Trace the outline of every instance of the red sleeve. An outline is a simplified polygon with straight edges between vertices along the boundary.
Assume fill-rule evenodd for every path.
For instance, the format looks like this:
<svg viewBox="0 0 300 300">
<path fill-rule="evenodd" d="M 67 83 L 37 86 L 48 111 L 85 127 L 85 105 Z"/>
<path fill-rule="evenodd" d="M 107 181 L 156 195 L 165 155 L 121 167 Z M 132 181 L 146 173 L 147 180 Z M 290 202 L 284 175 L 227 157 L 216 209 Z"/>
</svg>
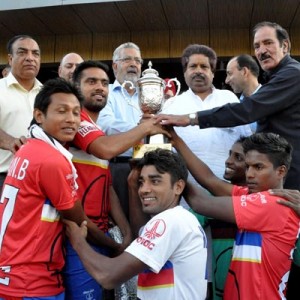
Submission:
<svg viewBox="0 0 300 300">
<path fill-rule="evenodd" d="M 234 211 L 238 228 L 253 231 L 275 231 L 279 230 L 285 226 L 287 220 L 293 212 L 289 208 L 282 206 L 277 203 L 277 200 L 279 197 L 271 195 L 266 191 L 257 193 L 240 195 L 233 194 L 233 203 Z M 242 191 L 240 190 L 235 190 L 235 188 L 233 192 Z"/>
<path fill-rule="evenodd" d="M 81 123 L 77 133 L 73 141 L 74 145 L 78 148 L 82 150 L 87 151 L 87 149 L 91 142 L 92 142 L 99 137 L 105 135 L 105 133 L 93 122 L 91 120 L 88 116 L 84 111 L 82 111 L 81 116 Z"/>
<path fill-rule="evenodd" d="M 75 188 L 73 175 L 70 163 L 69 163 L 65 157 L 58 153 L 58 155 L 53 155 L 49 156 L 46 163 L 42 165 L 39 171 L 39 175 L 41 188 L 46 196 L 51 202 L 54 207 L 58 210 L 64 210 L 69 209 L 73 207 L 76 200 L 78 200 L 78 196 Z"/>
</svg>

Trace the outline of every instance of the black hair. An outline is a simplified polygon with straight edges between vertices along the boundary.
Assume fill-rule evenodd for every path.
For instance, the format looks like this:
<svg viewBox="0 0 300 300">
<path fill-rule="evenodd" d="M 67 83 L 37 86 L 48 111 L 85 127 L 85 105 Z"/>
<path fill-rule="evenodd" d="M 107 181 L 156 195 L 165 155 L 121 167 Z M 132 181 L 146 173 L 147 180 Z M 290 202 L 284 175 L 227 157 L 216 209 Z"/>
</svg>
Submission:
<svg viewBox="0 0 300 300">
<path fill-rule="evenodd" d="M 240 136 L 234 143 L 234 144 L 238 143 L 242 144 L 245 140 L 247 137 L 245 136 Z"/>
<path fill-rule="evenodd" d="M 82 73 L 85 69 L 92 68 L 97 68 L 102 69 L 108 76 L 109 69 L 108 65 L 98 61 L 86 60 L 88 61 L 84 61 L 77 66 L 73 74 L 73 82 L 77 85 L 81 84 L 80 83 Z"/>
<path fill-rule="evenodd" d="M 196 44 L 192 44 L 185 48 L 184 50 L 181 59 L 182 66 L 183 68 L 183 72 L 185 72 L 186 71 L 190 56 L 196 54 L 201 54 L 209 58 L 209 63 L 213 73 L 216 71 L 217 57 L 217 56 L 214 50 L 208 46 Z"/>
<path fill-rule="evenodd" d="M 141 168 L 144 166 L 151 165 L 155 166 L 155 167 L 160 174 L 169 173 L 171 177 L 171 184 L 174 185 L 177 181 L 181 179 L 186 183 L 187 182 L 188 172 L 186 165 L 183 159 L 180 155 L 169 150 L 159 148 L 152 151 L 146 152 L 143 158 L 138 162 L 138 166 Z"/>
<path fill-rule="evenodd" d="M 280 44 L 281 47 L 283 43 L 285 41 L 289 42 L 288 43 L 288 52 L 290 52 L 291 48 L 291 43 L 290 38 L 288 33 L 283 27 L 276 23 L 267 21 L 263 21 L 255 25 L 253 29 L 253 37 L 259 29 L 263 27 L 270 27 L 275 29 L 277 38 Z"/>
<path fill-rule="evenodd" d="M 8 42 L 6 47 L 7 49 L 8 54 L 13 54 L 13 45 L 17 40 L 30 39 L 34 40 L 34 41 L 36 40 L 29 35 L 21 34 L 23 35 L 17 35 L 11 38 Z"/>
<path fill-rule="evenodd" d="M 238 71 L 245 67 L 249 69 L 252 74 L 257 78 L 258 78 L 260 69 L 255 59 L 251 56 L 247 54 L 243 54 L 236 57 Z"/>
<path fill-rule="evenodd" d="M 292 149 L 293 151 L 292 145 L 288 143 L 286 139 L 277 134 L 273 133 L 256 133 L 246 138 L 242 144 L 245 154 L 252 150 L 256 150 L 257 152 L 265 154 L 268 158 L 275 168 L 284 165 L 289 169 L 291 164 L 292 156 Z"/>
<path fill-rule="evenodd" d="M 47 111 L 52 99 L 51 98 L 52 95 L 58 93 L 72 94 L 75 95 L 78 100 L 80 104 L 80 106 L 82 106 L 83 98 L 79 91 L 78 90 L 75 86 L 75 85 L 61 78 L 54 78 L 56 79 L 51 79 L 45 82 L 45 83 L 40 91 L 37 95 L 35 99 L 34 105 L 34 109 L 38 109 L 46 115 Z M 37 124 L 36 120 L 33 118 L 30 125 Z"/>
</svg>

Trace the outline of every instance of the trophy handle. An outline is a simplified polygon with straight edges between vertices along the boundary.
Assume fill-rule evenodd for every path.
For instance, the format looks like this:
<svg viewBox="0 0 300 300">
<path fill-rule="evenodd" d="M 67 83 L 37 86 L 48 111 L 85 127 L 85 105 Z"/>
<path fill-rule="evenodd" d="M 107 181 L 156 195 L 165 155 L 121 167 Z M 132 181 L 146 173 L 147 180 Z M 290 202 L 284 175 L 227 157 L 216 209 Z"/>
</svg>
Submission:
<svg viewBox="0 0 300 300">
<path fill-rule="evenodd" d="M 122 86 L 122 93 L 124 98 L 126 99 L 127 97 L 124 92 L 125 87 L 128 83 L 130 85 L 130 89 L 134 89 L 135 88 L 134 84 L 130 81 L 125 80 L 121 86 Z"/>
<path fill-rule="evenodd" d="M 169 87 L 171 87 L 170 83 L 172 82 L 172 81 L 176 83 L 177 87 L 177 90 L 175 95 L 173 96 L 177 96 L 180 92 L 181 86 L 181 84 L 177 78 L 173 78 L 169 80 L 168 81 L 166 86 Z"/>
</svg>

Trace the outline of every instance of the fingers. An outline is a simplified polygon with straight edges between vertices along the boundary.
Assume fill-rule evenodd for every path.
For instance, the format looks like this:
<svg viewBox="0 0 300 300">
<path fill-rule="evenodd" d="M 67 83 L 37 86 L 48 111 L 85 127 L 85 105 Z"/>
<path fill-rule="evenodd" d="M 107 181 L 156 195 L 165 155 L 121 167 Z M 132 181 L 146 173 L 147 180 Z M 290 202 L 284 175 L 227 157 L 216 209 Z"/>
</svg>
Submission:
<svg viewBox="0 0 300 300">
<path fill-rule="evenodd" d="M 287 201 L 279 199 L 278 198 L 277 203 L 278 203 L 282 205 L 288 207 L 293 208 L 296 206 L 291 202 Z"/>
<path fill-rule="evenodd" d="M 19 137 L 21 138 L 17 138 L 13 139 L 9 150 L 14 154 L 19 150 L 21 146 L 27 142 L 27 139 L 23 136 Z"/>
<path fill-rule="evenodd" d="M 286 199 L 291 202 L 296 203 L 300 205 L 300 193 L 298 190 L 280 189 L 273 189 L 269 191 L 270 194 L 285 198 Z"/>
</svg>

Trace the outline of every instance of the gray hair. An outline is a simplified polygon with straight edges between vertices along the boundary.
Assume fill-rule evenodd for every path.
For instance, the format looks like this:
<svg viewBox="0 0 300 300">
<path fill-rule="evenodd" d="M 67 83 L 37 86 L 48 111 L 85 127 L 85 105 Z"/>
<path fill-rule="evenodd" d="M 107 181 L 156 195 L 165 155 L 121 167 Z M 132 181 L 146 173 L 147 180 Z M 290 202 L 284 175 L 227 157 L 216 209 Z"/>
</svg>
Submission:
<svg viewBox="0 0 300 300">
<path fill-rule="evenodd" d="M 114 50 L 112 59 L 114 63 L 115 62 L 120 58 L 120 53 L 122 49 L 129 48 L 133 48 L 139 52 L 140 53 L 141 53 L 140 48 L 135 44 L 131 42 L 128 42 L 124 43 L 119 46 Z"/>
</svg>

